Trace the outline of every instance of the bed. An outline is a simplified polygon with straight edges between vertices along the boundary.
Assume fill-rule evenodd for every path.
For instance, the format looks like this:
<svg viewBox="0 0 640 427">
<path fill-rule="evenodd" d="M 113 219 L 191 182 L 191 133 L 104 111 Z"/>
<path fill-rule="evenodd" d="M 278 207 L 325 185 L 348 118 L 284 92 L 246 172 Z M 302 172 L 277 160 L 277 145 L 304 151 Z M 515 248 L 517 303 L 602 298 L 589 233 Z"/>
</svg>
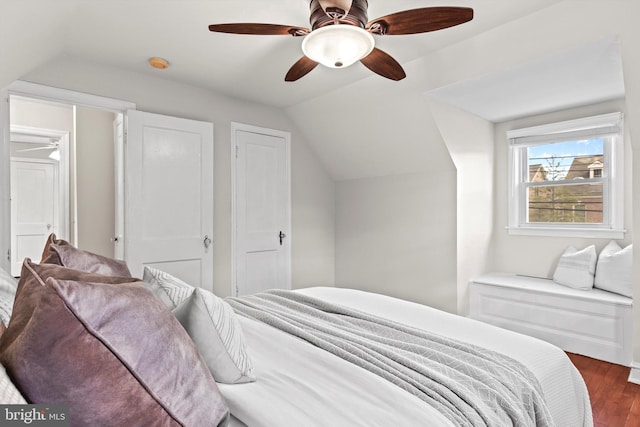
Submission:
<svg viewBox="0 0 640 427">
<path fill-rule="evenodd" d="M 292 291 L 273 290 L 243 297 L 223 298 L 146 265 L 143 279 L 131 277 L 126 263 L 81 250 L 51 236 L 39 264 L 25 259 L 19 283 L 0 269 L 0 400 L 4 404 L 66 402 L 71 425 L 125 425 L 290 427 L 377 426 L 524 426 L 593 427 L 589 398 L 584 381 L 563 350 L 543 341 L 429 307 L 385 296 L 351 289 L 314 287 Z"/>
<path fill-rule="evenodd" d="M 421 399 L 378 376 L 330 353 L 262 322 L 240 315 L 239 319 L 254 366 L 257 381 L 245 384 L 218 384 L 231 412 L 231 425 L 256 427 L 265 426 L 411 426 L 415 425 L 444 426 L 457 425 Z M 381 295 L 349 289 L 316 287 L 293 291 L 300 294 L 368 313 L 412 327 L 423 329 L 501 353 L 519 361 L 537 377 L 554 426 L 593 426 L 588 394 L 581 376 L 563 351 L 545 342 L 462 317 L 417 304 Z"/>
</svg>

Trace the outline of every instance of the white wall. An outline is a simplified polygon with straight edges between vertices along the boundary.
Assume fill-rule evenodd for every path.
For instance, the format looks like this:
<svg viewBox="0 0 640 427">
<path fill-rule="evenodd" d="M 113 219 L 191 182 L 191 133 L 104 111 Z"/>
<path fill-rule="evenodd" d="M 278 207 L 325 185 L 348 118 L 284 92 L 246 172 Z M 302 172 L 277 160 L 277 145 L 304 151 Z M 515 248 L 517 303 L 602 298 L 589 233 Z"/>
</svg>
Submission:
<svg viewBox="0 0 640 427">
<path fill-rule="evenodd" d="M 231 288 L 231 178 L 230 123 L 234 121 L 264 127 L 290 131 L 292 136 L 292 174 L 297 183 L 292 190 L 292 261 L 295 266 L 298 261 L 313 258 L 313 263 L 306 263 L 310 269 L 297 268 L 293 276 L 293 287 L 301 287 L 313 284 L 333 286 L 334 247 L 332 238 L 316 239 L 317 233 L 332 235 L 333 204 L 326 201 L 333 199 L 331 180 L 310 150 L 304 137 L 290 120 L 278 109 L 231 98 L 209 91 L 164 79 L 159 70 L 158 77 L 152 77 L 119 69 L 106 67 L 72 57 L 62 56 L 23 76 L 23 80 L 46 85 L 134 102 L 139 110 L 197 120 L 214 122 L 215 189 L 214 260 L 214 291 L 220 295 L 229 295 Z M 311 234 L 307 230 L 315 230 L 320 230 Z M 317 212 L 311 216 L 307 212 Z"/>
<path fill-rule="evenodd" d="M 73 2 L 43 2 L 3 1 L 1 5 L 0 22 L 0 39 L 2 43 L 0 50 L 0 87 L 4 87 L 20 77 L 27 71 L 58 55 L 62 50 L 63 43 L 66 32 L 64 27 L 68 24 L 67 17 L 72 13 L 76 6 Z"/>
<path fill-rule="evenodd" d="M 115 118 L 115 113 L 79 106 L 76 109 L 76 156 L 77 196 L 77 229 L 78 233 L 77 244 L 80 248 L 109 257 L 114 257 L 114 246 L 110 239 L 115 235 L 115 208 L 114 143 L 113 122 Z"/>
<path fill-rule="evenodd" d="M 295 204 L 292 226 L 294 232 L 292 266 L 292 281 L 294 288 L 318 285 L 328 285 L 333 286 L 335 279 L 335 189 L 333 180 L 329 179 L 326 171 L 307 144 L 294 143 L 294 161 L 292 167 L 292 198 Z"/>
<path fill-rule="evenodd" d="M 73 111 L 71 106 L 59 104 L 36 102 L 22 98 L 17 98 L 13 97 L 10 103 L 10 124 L 63 131 L 72 133 L 74 128 L 73 119 Z"/>
<path fill-rule="evenodd" d="M 494 127 L 492 123 L 466 112 L 440 102 L 429 97 L 431 111 L 456 168 L 457 176 L 457 215 L 457 313 L 465 315 L 469 313 L 469 281 L 487 271 L 487 254 L 490 250 L 494 212 Z"/>
<path fill-rule="evenodd" d="M 453 312 L 457 312 L 456 291 L 456 170 L 431 113 L 430 106 L 415 80 L 400 83 L 389 81 L 374 75 L 359 82 L 287 109 L 287 113 L 314 143 L 314 148 L 336 182 L 336 231 L 335 235 L 336 257 L 336 286 L 348 287 L 377 292 L 435 306 Z"/>
<path fill-rule="evenodd" d="M 454 171 L 446 172 L 436 168 L 430 173 L 408 174 L 340 181 L 336 183 L 336 286 L 352 288 L 385 294 L 429 305 L 451 312 L 456 312 L 456 267 L 455 238 L 456 216 L 449 213 L 455 212 L 456 199 L 455 190 L 456 177 Z"/>
</svg>

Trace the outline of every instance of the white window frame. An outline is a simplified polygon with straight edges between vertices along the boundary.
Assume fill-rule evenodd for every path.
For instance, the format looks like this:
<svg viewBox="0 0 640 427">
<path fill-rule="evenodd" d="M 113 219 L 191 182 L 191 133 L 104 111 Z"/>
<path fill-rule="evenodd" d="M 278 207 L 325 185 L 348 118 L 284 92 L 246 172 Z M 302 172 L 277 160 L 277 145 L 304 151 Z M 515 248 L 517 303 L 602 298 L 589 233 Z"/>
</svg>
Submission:
<svg viewBox="0 0 640 427">
<path fill-rule="evenodd" d="M 623 114 L 618 112 L 591 117 L 508 131 L 506 136 L 509 140 L 509 219 L 508 232 L 512 235 L 553 236 L 623 239 L 626 231 L 624 227 L 624 147 Z M 598 136 L 613 136 L 604 143 L 604 170 L 608 172 L 601 178 L 603 185 L 603 224 L 539 223 L 527 223 L 528 166 L 527 147 L 531 146 L 594 137 Z M 584 181 L 599 181 L 600 177 Z"/>
</svg>

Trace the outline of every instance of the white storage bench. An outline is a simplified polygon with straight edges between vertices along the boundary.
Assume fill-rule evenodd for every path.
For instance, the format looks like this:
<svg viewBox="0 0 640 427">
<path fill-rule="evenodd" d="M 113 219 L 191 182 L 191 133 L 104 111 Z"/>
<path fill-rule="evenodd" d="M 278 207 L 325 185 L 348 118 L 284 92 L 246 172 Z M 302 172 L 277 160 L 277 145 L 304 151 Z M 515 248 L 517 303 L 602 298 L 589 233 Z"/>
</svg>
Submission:
<svg viewBox="0 0 640 427">
<path fill-rule="evenodd" d="M 473 280 L 470 284 L 470 317 L 488 323 L 545 340 L 567 351 L 630 367 L 632 360 L 632 298 L 597 289 L 587 291 L 574 289 L 557 284 L 551 280 L 504 273 L 491 273 Z"/>
</svg>

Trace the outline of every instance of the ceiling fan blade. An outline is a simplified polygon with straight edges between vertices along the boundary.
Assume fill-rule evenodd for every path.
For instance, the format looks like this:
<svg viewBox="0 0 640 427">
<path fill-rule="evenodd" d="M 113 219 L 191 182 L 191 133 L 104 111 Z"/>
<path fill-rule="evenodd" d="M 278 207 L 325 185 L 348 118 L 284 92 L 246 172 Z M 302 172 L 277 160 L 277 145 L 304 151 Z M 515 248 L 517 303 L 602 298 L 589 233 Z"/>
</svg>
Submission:
<svg viewBox="0 0 640 427">
<path fill-rule="evenodd" d="M 402 80 L 407 76 L 401 65 L 387 53 L 375 47 L 370 54 L 364 58 L 360 60 L 364 65 L 372 71 L 386 78 L 396 81 Z"/>
<path fill-rule="evenodd" d="M 301 78 L 307 74 L 315 68 L 319 64 L 305 56 L 304 56 L 294 64 L 289 70 L 285 77 L 285 81 L 290 82 L 295 81 Z"/>
<path fill-rule="evenodd" d="M 33 148 L 18 150 L 16 151 L 19 152 L 25 152 L 41 150 L 51 150 L 59 148 L 56 146 L 58 145 L 52 145 L 48 146 L 45 146 Z"/>
<path fill-rule="evenodd" d="M 352 0 L 319 0 L 319 3 L 327 15 L 331 16 L 331 13 L 335 13 L 338 12 L 338 15 L 344 16 L 350 11 L 352 4 Z M 337 9 L 341 10 L 339 13 Z"/>
<path fill-rule="evenodd" d="M 275 24 L 251 23 L 230 23 L 226 24 L 215 24 L 209 25 L 209 30 L 213 32 L 229 33 L 234 34 L 263 35 L 287 35 L 300 36 L 308 34 L 310 31 L 309 29 L 300 27 Z"/>
<path fill-rule="evenodd" d="M 429 7 L 417 9 L 408 10 L 392 14 L 370 21 L 367 25 L 367 29 L 371 28 L 375 30 L 375 25 L 380 27 L 379 34 L 396 35 L 401 35 L 414 34 L 434 31 L 458 25 L 469 21 L 473 19 L 473 9 L 462 7 Z"/>
</svg>

